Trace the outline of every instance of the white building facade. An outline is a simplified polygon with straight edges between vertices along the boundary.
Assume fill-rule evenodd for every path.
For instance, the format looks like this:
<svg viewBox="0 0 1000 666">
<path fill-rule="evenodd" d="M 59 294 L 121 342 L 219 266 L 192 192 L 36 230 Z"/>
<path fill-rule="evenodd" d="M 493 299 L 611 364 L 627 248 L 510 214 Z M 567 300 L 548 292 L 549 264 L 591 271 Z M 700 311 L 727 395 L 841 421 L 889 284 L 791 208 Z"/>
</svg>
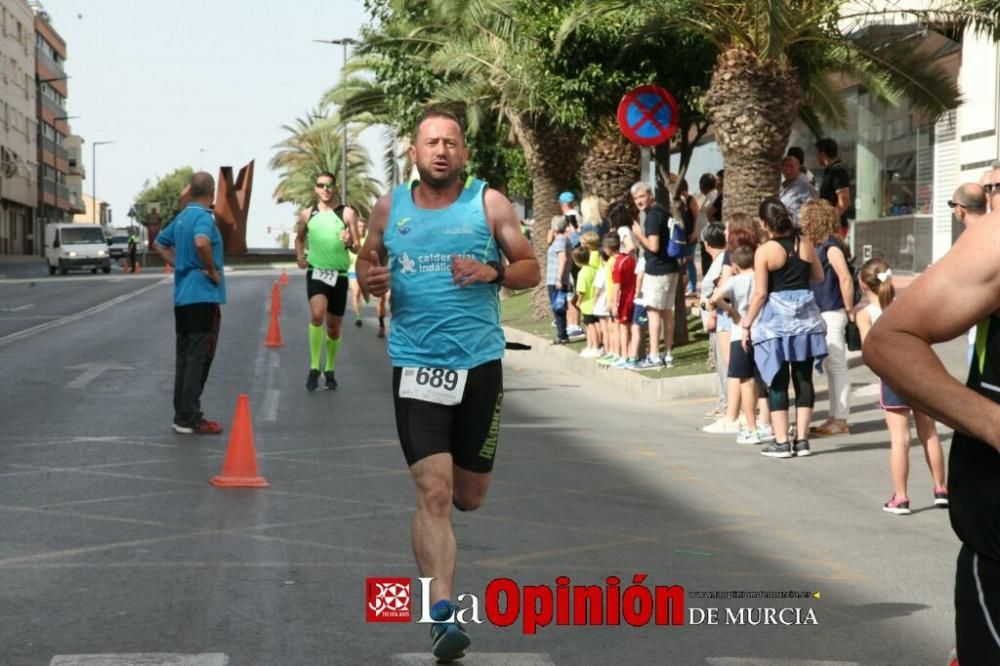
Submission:
<svg viewBox="0 0 1000 666">
<path fill-rule="evenodd" d="M 37 146 L 34 15 L 26 0 L 0 0 L 0 254 L 30 254 L 35 251 L 34 212 L 37 202 L 36 156 Z"/>
</svg>

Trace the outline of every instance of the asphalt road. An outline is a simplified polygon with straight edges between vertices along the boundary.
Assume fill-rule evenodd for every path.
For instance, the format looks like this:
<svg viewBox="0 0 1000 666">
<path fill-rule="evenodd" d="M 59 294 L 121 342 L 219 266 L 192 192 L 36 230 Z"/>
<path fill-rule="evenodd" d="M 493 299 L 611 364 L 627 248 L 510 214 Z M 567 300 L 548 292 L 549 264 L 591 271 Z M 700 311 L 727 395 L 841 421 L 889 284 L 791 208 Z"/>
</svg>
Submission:
<svg viewBox="0 0 1000 666">
<path fill-rule="evenodd" d="M 395 436 L 385 342 L 376 339 L 370 307 L 363 328 L 347 325 L 337 372 L 339 391 L 306 393 L 306 302 L 300 275 L 282 293 L 281 325 L 286 347 L 264 348 L 272 274 L 231 274 L 219 351 L 202 404 L 208 416 L 230 425 L 238 394 L 249 394 L 260 470 L 272 485 L 268 489 L 224 490 L 207 484 L 219 470 L 228 437 L 187 437 L 170 432 L 174 340 L 170 282 L 152 276 L 92 276 L 0 284 L 0 664 L 433 664 L 426 624 L 365 623 L 365 577 L 418 577 L 408 545 L 414 491 Z M 520 586 L 555 585 L 556 576 L 568 576 L 574 585 L 600 585 L 617 575 L 623 592 L 641 572 L 647 586 L 684 586 L 685 626 L 543 626 L 534 634 L 485 622 L 469 629 L 474 644 L 465 664 L 677 664 L 746 665 L 943 664 L 953 642 L 952 579 L 958 547 L 944 511 L 932 509 L 931 483 L 918 446 L 912 455 L 911 488 L 916 514 L 897 518 L 879 510 L 891 493 L 887 438 L 867 371 L 858 370 L 853 435 L 814 443 L 814 457 L 786 461 L 763 459 L 754 448 L 697 432 L 709 403 L 696 401 L 655 407 L 630 404 L 600 385 L 550 369 L 529 368 L 514 352 L 505 364 L 506 394 L 494 482 L 485 508 L 455 517 L 460 556 L 455 589 L 484 598 L 490 580 L 509 577 Z M 762 608 L 794 608 L 804 620 L 810 610 L 817 624 L 727 624 L 726 608 L 760 618 Z M 706 599 L 695 594 L 716 591 L 820 592 L 805 599 Z M 712 607 L 720 609 L 719 625 L 690 623 Z"/>
</svg>

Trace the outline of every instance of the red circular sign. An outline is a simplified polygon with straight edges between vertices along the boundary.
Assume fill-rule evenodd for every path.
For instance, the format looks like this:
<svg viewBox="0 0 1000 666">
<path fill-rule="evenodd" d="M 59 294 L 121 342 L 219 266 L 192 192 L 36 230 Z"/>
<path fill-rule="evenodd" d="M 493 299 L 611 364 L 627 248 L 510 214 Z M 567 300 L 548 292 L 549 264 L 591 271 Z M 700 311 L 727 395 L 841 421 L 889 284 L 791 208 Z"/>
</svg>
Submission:
<svg viewBox="0 0 1000 666">
<path fill-rule="evenodd" d="M 654 146 L 668 141 L 679 125 L 679 107 L 671 93 L 662 87 L 654 85 L 639 86 L 624 95 L 618 107 L 617 118 L 619 126 L 626 138 L 641 146 Z"/>
</svg>

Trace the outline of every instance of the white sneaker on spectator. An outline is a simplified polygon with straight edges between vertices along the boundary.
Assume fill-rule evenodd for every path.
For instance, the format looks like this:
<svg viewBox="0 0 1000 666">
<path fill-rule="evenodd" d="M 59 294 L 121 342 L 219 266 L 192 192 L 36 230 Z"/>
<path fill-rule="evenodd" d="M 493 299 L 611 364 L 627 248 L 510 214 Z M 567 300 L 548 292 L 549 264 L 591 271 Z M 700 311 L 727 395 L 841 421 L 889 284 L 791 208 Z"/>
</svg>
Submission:
<svg viewBox="0 0 1000 666">
<path fill-rule="evenodd" d="M 762 424 L 758 426 L 757 434 L 762 442 L 774 442 L 776 439 L 772 426 L 769 424 Z"/>
<path fill-rule="evenodd" d="M 664 355 L 662 360 L 664 367 L 668 368 L 672 368 L 674 365 L 673 355 L 669 352 Z"/>
<path fill-rule="evenodd" d="M 739 420 L 730 421 L 723 417 L 711 424 L 702 428 L 702 432 L 713 434 L 737 434 L 740 430 Z"/>
<path fill-rule="evenodd" d="M 758 445 L 762 443 L 761 439 L 757 431 L 752 431 L 741 427 L 736 439 L 737 444 L 746 445 Z"/>
<path fill-rule="evenodd" d="M 655 369 L 663 367 L 663 361 L 659 358 L 654 358 L 648 356 L 639 362 L 638 367 L 640 370 Z"/>
<path fill-rule="evenodd" d="M 568 337 L 572 338 L 585 337 L 585 332 L 581 328 L 577 327 L 572 327 L 567 329 L 567 333 Z"/>
<path fill-rule="evenodd" d="M 579 354 L 583 358 L 597 358 L 601 356 L 602 352 L 598 349 L 587 347 Z"/>
</svg>

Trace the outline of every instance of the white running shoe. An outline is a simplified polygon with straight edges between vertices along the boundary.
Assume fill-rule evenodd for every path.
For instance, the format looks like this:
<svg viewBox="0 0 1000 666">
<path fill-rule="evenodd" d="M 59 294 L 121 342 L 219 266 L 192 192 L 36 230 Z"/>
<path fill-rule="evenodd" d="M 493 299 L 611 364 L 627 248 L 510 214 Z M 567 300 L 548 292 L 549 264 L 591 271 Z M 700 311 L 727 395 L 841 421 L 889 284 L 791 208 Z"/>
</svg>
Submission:
<svg viewBox="0 0 1000 666">
<path fill-rule="evenodd" d="M 740 430 L 740 426 L 738 420 L 729 421 L 723 417 L 708 425 L 702 428 L 703 432 L 711 434 L 737 434 Z"/>
</svg>

